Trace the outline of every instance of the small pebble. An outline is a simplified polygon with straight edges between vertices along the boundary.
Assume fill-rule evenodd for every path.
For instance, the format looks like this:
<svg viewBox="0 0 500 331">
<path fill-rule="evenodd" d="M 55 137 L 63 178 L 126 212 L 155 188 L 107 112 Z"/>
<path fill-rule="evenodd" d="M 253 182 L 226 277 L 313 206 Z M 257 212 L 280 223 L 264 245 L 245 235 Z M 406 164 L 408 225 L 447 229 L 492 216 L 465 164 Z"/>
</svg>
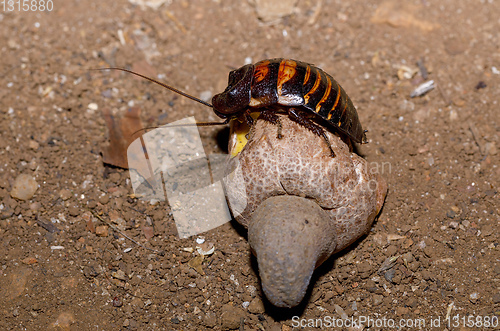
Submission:
<svg viewBox="0 0 500 331">
<path fill-rule="evenodd" d="M 86 107 L 90 110 L 93 111 L 97 111 L 98 109 L 98 105 L 95 103 L 91 103 Z"/>
<path fill-rule="evenodd" d="M 20 174 L 15 180 L 14 184 L 10 193 L 12 198 L 23 200 L 28 200 L 33 197 L 38 187 L 38 184 L 32 176 L 25 174 Z"/>
<path fill-rule="evenodd" d="M 372 272 L 372 268 L 371 264 L 367 261 L 363 261 L 357 266 L 358 272 L 359 274 L 362 279 L 367 278 L 369 277 Z"/>
<path fill-rule="evenodd" d="M 431 258 L 434 254 L 434 252 L 432 248 L 428 246 L 426 246 L 423 250 L 424 254 L 428 257 Z"/>
<path fill-rule="evenodd" d="M 39 146 L 40 146 L 38 142 L 34 140 L 30 140 L 29 144 L 29 148 L 33 150 L 38 150 Z"/>
<path fill-rule="evenodd" d="M 390 245 L 387 249 L 387 256 L 393 256 L 397 254 L 398 250 L 398 248 L 394 245 Z"/>
<path fill-rule="evenodd" d="M 377 291 L 378 289 L 375 283 L 372 279 L 370 279 L 366 281 L 365 287 L 368 291 L 373 293 Z"/>
<path fill-rule="evenodd" d="M 407 263 L 412 263 L 414 261 L 414 257 L 412 253 L 410 252 L 408 252 L 402 255 L 402 257 L 404 262 Z"/>
<path fill-rule="evenodd" d="M 107 195 L 104 195 L 100 196 L 98 200 L 99 200 L 100 203 L 104 205 L 108 203 L 109 201 L 109 197 Z"/>
<path fill-rule="evenodd" d="M 123 305 L 123 301 L 119 297 L 115 297 L 112 302 L 113 307 L 121 307 Z"/>
<path fill-rule="evenodd" d="M 73 205 L 68 208 L 69 215 L 70 214 L 72 216 L 76 216 L 80 215 L 80 208 L 79 208 L 76 206 Z"/>
<path fill-rule="evenodd" d="M 40 202 L 34 202 L 29 205 L 30 210 L 34 212 L 39 211 L 42 206 Z"/>
<path fill-rule="evenodd" d="M 207 327 L 212 328 L 216 326 L 217 322 L 217 317 L 214 312 L 210 311 L 208 311 L 204 317 L 203 320 L 203 324 Z"/>
<path fill-rule="evenodd" d="M 221 328 L 224 330 L 231 330 L 239 328 L 240 324 L 240 320 L 243 316 L 244 318 L 244 313 L 241 309 L 234 306 L 230 303 L 227 304 L 226 304 L 222 307 L 221 320 Z"/>
<path fill-rule="evenodd" d="M 285 16 L 292 14 L 294 10 L 298 0 L 256 0 L 255 4 L 257 15 L 259 19 L 265 22 L 269 22 L 277 20 Z"/>
<path fill-rule="evenodd" d="M 400 284 L 401 280 L 401 277 L 400 272 L 396 272 L 394 277 L 392 279 L 392 283 L 396 284 Z"/>
<path fill-rule="evenodd" d="M 410 310 L 406 307 L 405 307 L 400 306 L 396 308 L 396 315 L 398 316 L 402 316 L 408 313 L 409 311 Z"/>
<path fill-rule="evenodd" d="M 94 266 L 86 265 L 83 270 L 84 276 L 90 279 L 97 277 L 99 274 L 99 273 Z"/>
<path fill-rule="evenodd" d="M 251 297 L 255 297 L 255 296 L 257 292 L 257 288 L 255 286 L 251 285 L 247 286 L 247 289 Z"/>
<path fill-rule="evenodd" d="M 387 281 L 392 282 L 393 282 L 394 274 L 395 276 L 395 270 L 393 269 L 392 269 L 388 270 L 388 271 L 384 273 L 384 277 Z"/>
<path fill-rule="evenodd" d="M 406 303 L 406 305 L 412 308 L 415 308 L 416 307 L 418 303 L 416 299 L 412 297 L 412 298 L 409 299 Z"/>
<path fill-rule="evenodd" d="M 261 314 L 265 312 L 265 310 L 263 302 L 259 297 L 255 297 L 249 304 L 248 309 L 249 312 L 253 314 Z"/>
<path fill-rule="evenodd" d="M 111 274 L 111 276 L 117 279 L 124 281 L 128 280 L 127 279 L 125 272 L 124 272 L 121 270 L 116 270 L 118 271 L 113 271 Z"/>
<path fill-rule="evenodd" d="M 475 304 L 475 302 L 476 304 L 479 298 L 479 294 L 476 292 L 474 292 L 470 294 L 469 298 L 470 302 Z"/>
<path fill-rule="evenodd" d="M 372 296 L 373 304 L 375 306 L 376 306 L 382 303 L 384 297 L 381 295 L 376 294 Z"/>
<path fill-rule="evenodd" d="M 71 198 L 72 196 L 71 191 L 67 189 L 62 189 L 59 193 L 60 198 L 64 201 L 65 201 Z"/>
<path fill-rule="evenodd" d="M 100 226 L 97 226 L 96 229 L 96 235 L 100 236 L 101 237 L 107 237 L 109 235 L 108 226 L 104 225 Z"/>
<path fill-rule="evenodd" d="M 16 42 L 15 40 L 11 39 L 10 38 L 7 42 L 7 46 L 8 45 L 10 49 L 15 49 L 19 48 L 19 46 Z"/>
</svg>

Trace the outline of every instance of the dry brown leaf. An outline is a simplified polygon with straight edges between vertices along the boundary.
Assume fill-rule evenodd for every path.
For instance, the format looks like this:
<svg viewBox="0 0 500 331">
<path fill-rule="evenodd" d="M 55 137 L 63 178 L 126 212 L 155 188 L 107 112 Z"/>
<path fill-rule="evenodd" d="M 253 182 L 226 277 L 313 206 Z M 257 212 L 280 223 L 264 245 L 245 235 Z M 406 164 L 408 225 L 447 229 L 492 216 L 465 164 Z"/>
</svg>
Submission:
<svg viewBox="0 0 500 331">
<path fill-rule="evenodd" d="M 25 264 L 30 265 L 38 262 L 36 258 L 32 257 L 28 257 L 22 260 L 21 261 Z"/>
<path fill-rule="evenodd" d="M 146 240 L 150 240 L 154 235 L 154 231 L 153 227 L 147 226 L 142 226 L 142 230 L 144 235 L 146 239 Z"/>
<path fill-rule="evenodd" d="M 189 261 L 188 260 L 188 265 L 195 270 L 201 275 L 205 275 L 205 273 L 202 267 L 202 263 L 204 259 L 204 256 L 202 255 L 197 255 Z"/>
<path fill-rule="evenodd" d="M 138 107 L 131 107 L 123 117 L 117 117 L 113 115 L 109 109 L 103 109 L 103 115 L 108 129 L 110 145 L 103 151 L 103 159 L 104 163 L 122 168 L 128 169 L 127 152 L 127 148 L 133 141 L 141 136 L 143 127 L 140 118 L 141 109 Z"/>
</svg>

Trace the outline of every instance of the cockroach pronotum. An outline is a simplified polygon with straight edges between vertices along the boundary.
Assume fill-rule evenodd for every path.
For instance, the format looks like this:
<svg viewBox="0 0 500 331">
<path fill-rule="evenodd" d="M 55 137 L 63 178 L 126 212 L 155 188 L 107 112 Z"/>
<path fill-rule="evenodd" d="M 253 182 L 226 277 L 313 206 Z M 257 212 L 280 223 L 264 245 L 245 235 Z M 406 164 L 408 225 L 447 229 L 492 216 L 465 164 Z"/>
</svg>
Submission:
<svg viewBox="0 0 500 331">
<path fill-rule="evenodd" d="M 121 68 L 107 68 L 120 70 L 134 74 L 160 85 L 174 92 L 189 98 L 213 109 L 216 115 L 225 120 L 221 123 L 199 123 L 199 125 L 226 124 L 231 120 L 236 119 L 243 120 L 252 126 L 253 120 L 249 114 L 259 112 L 261 118 L 278 126 L 278 137 L 282 136 L 278 113 L 287 113 L 289 118 L 325 139 L 333 157 L 335 155 L 323 128 L 337 130 L 344 134 L 357 143 L 367 143 L 366 136 L 363 130 L 353 103 L 339 83 L 321 69 L 307 63 L 288 59 L 277 58 L 246 65 L 229 73 L 228 85 L 224 92 L 215 95 L 212 99 L 212 104 L 206 102 L 170 86 L 140 74 Z"/>
</svg>

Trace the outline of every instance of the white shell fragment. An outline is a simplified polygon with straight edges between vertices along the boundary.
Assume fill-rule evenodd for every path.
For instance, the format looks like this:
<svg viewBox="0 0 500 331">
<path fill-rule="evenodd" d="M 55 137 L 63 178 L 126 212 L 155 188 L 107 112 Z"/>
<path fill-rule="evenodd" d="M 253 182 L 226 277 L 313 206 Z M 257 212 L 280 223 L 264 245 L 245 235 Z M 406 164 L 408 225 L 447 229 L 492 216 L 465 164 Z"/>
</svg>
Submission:
<svg viewBox="0 0 500 331">
<path fill-rule="evenodd" d="M 213 243 L 207 242 L 205 243 L 203 243 L 196 247 L 198 253 L 201 255 L 205 256 L 213 254 L 215 250 L 215 245 L 214 247 Z"/>
<path fill-rule="evenodd" d="M 161 6 L 166 3 L 168 3 L 168 0 L 129 0 L 129 1 L 131 4 L 140 6 L 143 10 L 147 7 L 151 8 L 154 10 L 156 10 Z"/>
<path fill-rule="evenodd" d="M 427 93 L 435 88 L 434 81 L 435 80 L 430 80 L 418 86 L 410 95 L 411 98 L 421 96 Z"/>
<path fill-rule="evenodd" d="M 417 73 L 418 73 L 418 69 L 409 67 L 410 66 L 402 65 L 398 67 L 397 75 L 399 80 L 410 79 Z"/>
</svg>

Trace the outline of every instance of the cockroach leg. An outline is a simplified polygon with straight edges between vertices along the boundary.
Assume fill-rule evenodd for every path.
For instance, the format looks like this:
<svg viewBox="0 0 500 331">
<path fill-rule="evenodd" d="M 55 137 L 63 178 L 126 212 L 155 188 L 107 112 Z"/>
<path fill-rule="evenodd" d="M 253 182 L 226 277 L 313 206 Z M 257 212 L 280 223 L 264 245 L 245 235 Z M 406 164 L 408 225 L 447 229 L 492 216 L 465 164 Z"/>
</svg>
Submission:
<svg viewBox="0 0 500 331">
<path fill-rule="evenodd" d="M 292 108 L 288 110 L 289 117 L 291 120 L 311 131 L 315 134 L 319 136 L 323 137 L 331 153 L 331 157 L 336 157 L 332 147 L 330 142 L 326 134 L 324 129 L 320 126 L 316 124 L 308 117 L 304 116 L 302 111 Z"/>
<path fill-rule="evenodd" d="M 280 120 L 279 117 L 274 110 L 266 109 L 267 110 L 262 110 L 260 114 L 260 118 L 268 122 L 277 126 L 277 136 L 278 140 L 283 138 L 282 133 L 282 125 Z"/>
</svg>

